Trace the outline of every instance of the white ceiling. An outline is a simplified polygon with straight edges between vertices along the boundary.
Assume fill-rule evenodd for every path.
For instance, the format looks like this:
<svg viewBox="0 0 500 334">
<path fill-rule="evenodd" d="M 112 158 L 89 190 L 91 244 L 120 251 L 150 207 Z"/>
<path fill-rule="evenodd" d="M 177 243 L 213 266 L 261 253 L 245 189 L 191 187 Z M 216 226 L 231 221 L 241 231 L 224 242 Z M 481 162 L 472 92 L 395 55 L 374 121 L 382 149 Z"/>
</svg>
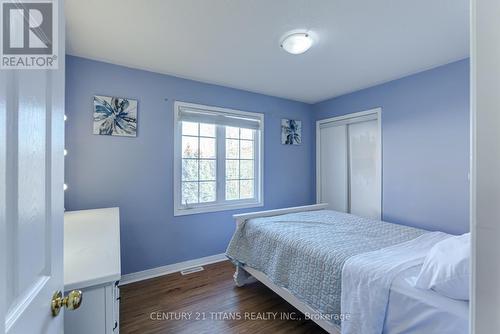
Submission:
<svg viewBox="0 0 500 334">
<path fill-rule="evenodd" d="M 469 53 L 469 0 L 219 0 L 67 0 L 65 4 L 67 21 L 67 50 L 69 54 L 231 87 L 312 103 L 391 80 L 467 57 Z M 317 41 L 309 51 L 301 55 L 289 55 L 279 47 L 280 40 L 286 32 L 295 29 L 311 30 Z"/>
</svg>

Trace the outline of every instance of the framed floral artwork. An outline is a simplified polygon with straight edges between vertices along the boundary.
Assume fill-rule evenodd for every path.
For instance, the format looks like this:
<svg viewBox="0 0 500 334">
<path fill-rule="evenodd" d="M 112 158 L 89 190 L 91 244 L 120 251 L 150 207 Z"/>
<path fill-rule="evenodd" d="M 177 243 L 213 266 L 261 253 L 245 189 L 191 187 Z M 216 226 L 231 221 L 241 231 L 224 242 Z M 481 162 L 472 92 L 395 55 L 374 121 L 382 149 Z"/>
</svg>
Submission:
<svg viewBox="0 0 500 334">
<path fill-rule="evenodd" d="M 300 120 L 282 119 L 281 122 L 281 143 L 287 145 L 300 145 L 302 142 L 302 123 Z"/>
<path fill-rule="evenodd" d="M 94 96 L 93 133 L 99 135 L 123 136 L 132 137 L 136 137 L 137 131 L 137 100 L 125 98 L 105 96 Z"/>
</svg>

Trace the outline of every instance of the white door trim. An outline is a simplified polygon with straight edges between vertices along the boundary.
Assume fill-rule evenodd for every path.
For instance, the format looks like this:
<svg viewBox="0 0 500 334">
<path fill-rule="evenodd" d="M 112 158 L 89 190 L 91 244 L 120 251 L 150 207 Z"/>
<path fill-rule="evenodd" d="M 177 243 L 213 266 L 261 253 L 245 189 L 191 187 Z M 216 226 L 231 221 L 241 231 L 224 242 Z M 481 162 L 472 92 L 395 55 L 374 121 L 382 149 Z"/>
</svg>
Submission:
<svg viewBox="0 0 500 334">
<path fill-rule="evenodd" d="M 346 124 L 354 123 L 370 119 L 377 120 L 378 134 L 379 132 L 377 147 L 377 154 L 379 158 L 377 162 L 378 186 L 380 190 L 380 214 L 382 219 L 382 204 L 383 200 L 382 191 L 382 126 L 381 122 L 382 114 L 382 107 L 377 107 L 369 110 L 358 112 L 343 115 L 319 120 L 316 121 L 316 203 L 320 204 L 321 192 L 321 181 L 320 177 L 321 173 L 321 143 L 320 128 L 329 123 L 338 123 L 340 122 Z"/>
<path fill-rule="evenodd" d="M 476 12 L 477 0 L 471 0 L 470 5 L 470 94 L 470 145 L 469 196 L 469 217 L 470 223 L 471 253 L 470 266 L 471 278 L 469 285 L 470 298 L 469 309 L 469 333 L 474 333 L 476 326 L 476 287 L 477 275 L 476 270 L 477 250 L 476 229 L 477 231 L 476 220 L 476 173 L 477 169 L 476 164 L 476 102 L 477 95 L 476 93 L 477 81 L 476 72 L 477 62 L 476 31 L 477 31 Z"/>
</svg>

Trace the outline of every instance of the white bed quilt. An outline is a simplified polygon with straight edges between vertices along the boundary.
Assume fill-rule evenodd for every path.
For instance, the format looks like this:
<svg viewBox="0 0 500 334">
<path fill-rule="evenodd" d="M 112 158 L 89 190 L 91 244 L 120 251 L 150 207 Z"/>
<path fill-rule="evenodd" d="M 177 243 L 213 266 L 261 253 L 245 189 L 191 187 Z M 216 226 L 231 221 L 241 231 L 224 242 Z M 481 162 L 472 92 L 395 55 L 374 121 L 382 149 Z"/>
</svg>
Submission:
<svg viewBox="0 0 500 334">
<path fill-rule="evenodd" d="M 415 287 L 416 278 L 420 271 L 421 266 L 415 266 L 405 271 L 396 277 L 391 286 L 388 304 L 384 324 L 383 334 L 399 334 L 403 333 L 408 334 L 443 334 L 447 333 L 454 334 L 468 334 L 469 330 L 469 304 L 467 301 L 452 299 L 431 290 L 423 290 Z"/>
<path fill-rule="evenodd" d="M 399 244 L 374 251 L 353 256 L 346 261 L 343 268 L 342 277 L 341 302 L 341 312 L 344 318 L 341 326 L 343 334 L 380 334 L 383 330 L 385 316 L 392 282 L 396 276 L 411 267 L 422 264 L 429 249 L 436 243 L 451 236 L 441 232 L 430 232 L 422 235 L 412 240 Z"/>
</svg>

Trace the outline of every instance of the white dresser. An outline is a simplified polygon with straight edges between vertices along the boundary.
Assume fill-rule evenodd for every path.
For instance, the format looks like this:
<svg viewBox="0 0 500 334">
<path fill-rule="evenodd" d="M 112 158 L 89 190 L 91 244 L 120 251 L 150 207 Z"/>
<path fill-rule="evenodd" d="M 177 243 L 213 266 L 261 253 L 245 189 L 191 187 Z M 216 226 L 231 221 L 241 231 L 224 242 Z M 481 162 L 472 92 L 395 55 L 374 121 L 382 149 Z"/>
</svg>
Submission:
<svg viewBox="0 0 500 334">
<path fill-rule="evenodd" d="M 65 212 L 64 219 L 64 287 L 66 292 L 76 289 L 83 291 L 82 305 L 77 310 L 65 312 L 65 334 L 119 334 L 119 294 L 118 283 L 121 277 L 120 242 L 119 208 L 105 208 L 100 209 Z"/>
</svg>

